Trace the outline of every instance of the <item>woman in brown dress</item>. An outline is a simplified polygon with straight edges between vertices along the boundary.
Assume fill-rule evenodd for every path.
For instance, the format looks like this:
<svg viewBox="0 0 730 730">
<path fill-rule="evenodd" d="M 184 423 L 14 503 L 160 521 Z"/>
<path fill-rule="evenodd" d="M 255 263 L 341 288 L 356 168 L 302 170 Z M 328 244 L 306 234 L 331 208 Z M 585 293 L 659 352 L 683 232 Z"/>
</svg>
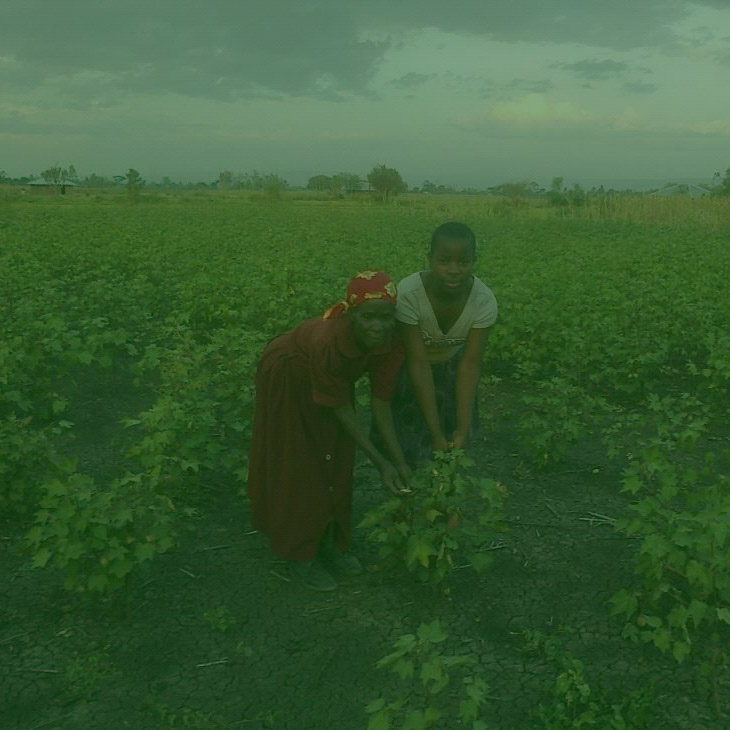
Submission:
<svg viewBox="0 0 730 730">
<path fill-rule="evenodd" d="M 351 529 L 352 484 L 355 446 L 359 446 L 379 469 L 384 486 L 394 493 L 406 488 L 410 473 L 396 436 L 389 403 L 403 358 L 402 348 L 394 339 L 396 287 L 386 273 L 366 271 L 355 276 L 348 285 L 347 299 L 326 312 L 322 318 L 308 320 L 269 343 L 257 367 L 255 407 L 249 469 L 248 488 L 254 528 L 268 536 L 273 553 L 289 562 L 290 572 L 307 586 L 317 590 L 332 590 L 338 586 L 332 571 L 353 575 L 363 570 L 357 558 L 347 553 Z M 379 451 L 359 424 L 354 411 L 354 384 L 366 371 L 370 377 L 372 418 L 388 456 Z"/>
</svg>

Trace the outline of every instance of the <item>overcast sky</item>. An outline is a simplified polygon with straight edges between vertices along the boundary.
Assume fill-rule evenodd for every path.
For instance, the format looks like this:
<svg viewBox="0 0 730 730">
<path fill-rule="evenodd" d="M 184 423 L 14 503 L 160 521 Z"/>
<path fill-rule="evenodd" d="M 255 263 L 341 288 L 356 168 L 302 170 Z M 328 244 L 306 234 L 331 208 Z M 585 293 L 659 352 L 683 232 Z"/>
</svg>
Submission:
<svg viewBox="0 0 730 730">
<path fill-rule="evenodd" d="M 648 184 L 706 178 L 730 165 L 730 0 L 280 0 L 143 0 L 0 0 L 0 167 L 13 177 L 39 172 L 55 163 L 75 165 L 79 174 L 122 174 L 133 166 L 149 179 L 214 180 L 221 170 L 276 172 L 298 185 L 317 173 L 354 172 L 364 175 L 377 163 L 396 167 L 411 186 L 427 178 L 437 183 L 482 186 L 525 178 L 547 184 L 556 174 L 587 185 L 642 180 Z"/>
</svg>

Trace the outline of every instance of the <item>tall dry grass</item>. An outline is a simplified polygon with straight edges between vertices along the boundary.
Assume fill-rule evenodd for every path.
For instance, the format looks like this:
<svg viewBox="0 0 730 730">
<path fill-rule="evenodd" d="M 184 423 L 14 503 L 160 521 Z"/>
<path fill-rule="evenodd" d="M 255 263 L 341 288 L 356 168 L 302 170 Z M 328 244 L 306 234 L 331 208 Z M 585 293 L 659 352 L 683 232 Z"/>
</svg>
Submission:
<svg viewBox="0 0 730 730">
<path fill-rule="evenodd" d="M 730 197 L 707 196 L 694 199 L 685 196 L 661 197 L 644 194 L 594 197 L 589 199 L 582 205 L 551 206 L 547 200 L 539 198 L 510 200 L 486 195 L 420 196 L 414 194 L 396 199 L 392 205 L 426 209 L 439 212 L 446 217 L 527 217 L 537 219 L 573 219 L 617 221 L 674 226 L 683 225 L 730 225 Z"/>
</svg>

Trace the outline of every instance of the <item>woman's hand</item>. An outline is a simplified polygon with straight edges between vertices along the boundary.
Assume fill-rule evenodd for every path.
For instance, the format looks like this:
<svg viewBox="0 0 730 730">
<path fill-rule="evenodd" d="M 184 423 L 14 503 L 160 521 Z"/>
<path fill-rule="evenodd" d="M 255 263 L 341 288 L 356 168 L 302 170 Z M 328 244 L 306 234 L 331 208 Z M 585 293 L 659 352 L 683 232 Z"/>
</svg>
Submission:
<svg viewBox="0 0 730 730">
<path fill-rule="evenodd" d="M 450 443 L 450 448 L 457 449 L 464 449 L 466 445 L 467 441 L 467 436 L 457 431 L 453 433 L 452 441 Z"/>
<path fill-rule="evenodd" d="M 409 484 L 412 477 L 412 469 L 404 462 L 395 467 L 404 485 L 404 491 L 410 491 Z"/>
<path fill-rule="evenodd" d="M 442 434 L 437 437 L 432 439 L 431 444 L 432 451 L 446 451 L 450 450 L 451 446 L 447 440 Z"/>
<path fill-rule="evenodd" d="M 384 487 L 394 495 L 398 495 L 408 491 L 399 472 L 391 463 L 386 461 L 380 467 L 380 472 Z"/>
</svg>

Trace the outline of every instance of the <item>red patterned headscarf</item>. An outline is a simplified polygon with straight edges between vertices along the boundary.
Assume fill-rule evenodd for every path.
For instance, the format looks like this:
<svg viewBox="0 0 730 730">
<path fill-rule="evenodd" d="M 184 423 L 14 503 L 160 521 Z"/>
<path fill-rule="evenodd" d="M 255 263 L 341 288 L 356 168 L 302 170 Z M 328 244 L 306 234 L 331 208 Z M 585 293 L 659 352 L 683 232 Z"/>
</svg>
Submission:
<svg viewBox="0 0 730 730">
<path fill-rule="evenodd" d="M 329 308 L 323 315 L 323 319 L 332 319 L 339 316 L 350 309 L 356 308 L 368 300 L 381 299 L 395 303 L 397 299 L 397 290 L 395 284 L 388 275 L 383 272 L 378 272 L 367 270 L 359 273 L 351 279 L 348 286 L 346 299 Z"/>
</svg>

